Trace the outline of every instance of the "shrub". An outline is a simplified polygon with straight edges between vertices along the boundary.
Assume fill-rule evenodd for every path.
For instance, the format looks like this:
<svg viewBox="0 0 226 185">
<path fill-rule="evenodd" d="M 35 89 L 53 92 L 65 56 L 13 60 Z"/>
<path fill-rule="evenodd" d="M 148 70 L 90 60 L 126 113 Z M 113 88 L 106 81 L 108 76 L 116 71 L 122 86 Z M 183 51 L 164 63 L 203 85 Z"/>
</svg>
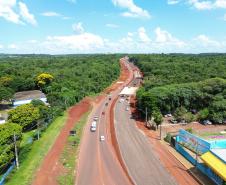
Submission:
<svg viewBox="0 0 226 185">
<path fill-rule="evenodd" d="M 171 137 L 173 136 L 169 133 L 167 133 L 166 138 L 165 136 L 164 140 L 169 143 L 171 142 Z"/>
<path fill-rule="evenodd" d="M 193 133 L 193 129 L 191 128 L 187 128 L 186 131 L 192 134 Z"/>
</svg>

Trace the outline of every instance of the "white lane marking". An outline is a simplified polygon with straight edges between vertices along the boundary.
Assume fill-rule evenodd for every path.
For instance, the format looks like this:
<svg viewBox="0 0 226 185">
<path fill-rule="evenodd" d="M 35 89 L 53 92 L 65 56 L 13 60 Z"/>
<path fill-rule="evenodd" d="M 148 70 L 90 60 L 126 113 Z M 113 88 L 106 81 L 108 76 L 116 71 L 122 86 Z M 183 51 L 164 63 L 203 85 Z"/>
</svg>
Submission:
<svg viewBox="0 0 226 185">
<path fill-rule="evenodd" d="M 145 133 L 141 130 L 139 129 L 138 129 L 140 133 L 146 137 Z"/>
</svg>

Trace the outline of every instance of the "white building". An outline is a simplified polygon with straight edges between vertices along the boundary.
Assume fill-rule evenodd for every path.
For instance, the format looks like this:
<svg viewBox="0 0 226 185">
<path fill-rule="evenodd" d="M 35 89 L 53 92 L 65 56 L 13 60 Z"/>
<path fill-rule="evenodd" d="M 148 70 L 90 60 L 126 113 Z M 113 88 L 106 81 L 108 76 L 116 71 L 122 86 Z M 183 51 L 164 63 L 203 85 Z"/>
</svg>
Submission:
<svg viewBox="0 0 226 185">
<path fill-rule="evenodd" d="M 47 103 L 47 99 L 45 95 L 45 94 L 38 90 L 34 90 L 32 91 L 24 91 L 15 93 L 13 101 L 13 106 L 16 107 L 21 105 L 30 103 L 33 100 L 40 100 L 44 102 L 45 104 Z"/>
</svg>

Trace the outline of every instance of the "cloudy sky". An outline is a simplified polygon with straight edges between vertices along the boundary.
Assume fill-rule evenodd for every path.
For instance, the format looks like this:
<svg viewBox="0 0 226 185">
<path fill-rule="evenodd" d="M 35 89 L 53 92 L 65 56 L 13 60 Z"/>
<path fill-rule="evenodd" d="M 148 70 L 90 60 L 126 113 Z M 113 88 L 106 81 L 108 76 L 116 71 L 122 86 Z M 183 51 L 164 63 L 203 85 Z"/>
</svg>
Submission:
<svg viewBox="0 0 226 185">
<path fill-rule="evenodd" d="M 189 53 L 212 52 L 226 52 L 226 0 L 0 0 L 0 53 L 47 53 L 52 54 L 83 53 L 117 53 L 121 52 L 136 53 L 161 53 L 182 52 Z"/>
</svg>

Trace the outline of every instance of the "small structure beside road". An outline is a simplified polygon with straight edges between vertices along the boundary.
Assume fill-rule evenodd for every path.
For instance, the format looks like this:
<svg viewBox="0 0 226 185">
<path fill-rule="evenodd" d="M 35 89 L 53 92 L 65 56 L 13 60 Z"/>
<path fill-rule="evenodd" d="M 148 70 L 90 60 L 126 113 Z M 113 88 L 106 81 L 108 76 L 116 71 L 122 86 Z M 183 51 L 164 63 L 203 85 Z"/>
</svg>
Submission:
<svg viewBox="0 0 226 185">
<path fill-rule="evenodd" d="M 21 105 L 30 103 L 33 100 L 40 100 L 44 102 L 45 104 L 47 103 L 47 99 L 45 95 L 45 94 L 38 90 L 33 90 L 31 91 L 24 91 L 15 93 L 13 101 L 13 106 L 14 108 Z"/>
<path fill-rule="evenodd" d="M 120 93 L 119 95 L 122 96 L 130 96 L 135 95 L 137 90 L 138 90 L 138 87 L 125 87 Z"/>
<path fill-rule="evenodd" d="M 3 124 L 7 123 L 6 122 L 6 120 L 0 117 L 0 125 Z"/>
</svg>

